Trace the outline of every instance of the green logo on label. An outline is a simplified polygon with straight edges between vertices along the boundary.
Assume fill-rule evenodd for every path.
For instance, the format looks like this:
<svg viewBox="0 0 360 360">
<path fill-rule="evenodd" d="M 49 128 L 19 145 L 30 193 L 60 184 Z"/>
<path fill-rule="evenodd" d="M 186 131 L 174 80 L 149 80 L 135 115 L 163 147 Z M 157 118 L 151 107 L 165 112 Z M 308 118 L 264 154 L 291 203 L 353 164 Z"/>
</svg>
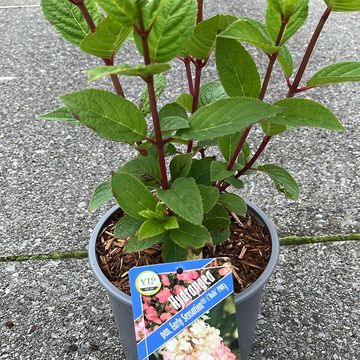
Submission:
<svg viewBox="0 0 360 360">
<path fill-rule="evenodd" d="M 156 273 L 152 271 L 144 271 L 137 276 L 135 283 L 136 287 L 140 294 L 147 296 L 151 296 L 154 295 L 160 291 L 161 287 L 161 283 L 160 278 L 157 273 Z"/>
</svg>

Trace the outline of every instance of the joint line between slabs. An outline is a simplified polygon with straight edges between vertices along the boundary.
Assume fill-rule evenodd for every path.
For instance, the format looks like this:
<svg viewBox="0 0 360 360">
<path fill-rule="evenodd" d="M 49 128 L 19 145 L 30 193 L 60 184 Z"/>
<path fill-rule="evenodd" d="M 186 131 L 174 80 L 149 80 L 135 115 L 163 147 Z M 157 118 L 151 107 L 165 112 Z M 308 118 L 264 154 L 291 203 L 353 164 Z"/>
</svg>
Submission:
<svg viewBox="0 0 360 360">
<path fill-rule="evenodd" d="M 5 262 L 15 262 L 38 261 L 42 260 L 44 261 L 51 260 L 55 261 L 59 260 L 76 259 L 82 259 L 87 258 L 88 254 L 87 250 L 78 250 L 80 251 L 66 252 L 57 252 L 45 254 L 21 255 L 6 256 L 0 257 L 0 263 Z M 280 245 L 284 246 L 293 245 L 301 245 L 321 243 L 347 241 L 347 242 L 356 241 L 360 241 L 360 234 L 347 234 L 345 235 L 339 235 L 317 236 L 289 236 L 280 238 Z"/>
</svg>

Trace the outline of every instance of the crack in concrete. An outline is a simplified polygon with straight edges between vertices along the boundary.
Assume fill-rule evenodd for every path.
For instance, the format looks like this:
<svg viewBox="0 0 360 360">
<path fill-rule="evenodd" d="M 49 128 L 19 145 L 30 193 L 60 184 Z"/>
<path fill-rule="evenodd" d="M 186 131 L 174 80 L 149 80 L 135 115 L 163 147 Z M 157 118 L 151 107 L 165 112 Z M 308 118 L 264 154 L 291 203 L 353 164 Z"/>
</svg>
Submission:
<svg viewBox="0 0 360 360">
<path fill-rule="evenodd" d="M 18 255 L 6 256 L 0 257 L 0 262 L 23 262 L 28 261 L 51 260 L 81 259 L 86 258 L 88 254 L 87 250 L 78 250 L 80 251 L 60 252 L 56 252 L 45 254 L 37 254 L 29 255 L 31 254 Z M 333 242 L 346 241 L 360 241 L 360 234 L 353 234 L 339 235 L 317 236 L 288 236 L 280 238 L 280 243 L 282 246 L 295 245 L 301 245 L 317 243 Z"/>
</svg>

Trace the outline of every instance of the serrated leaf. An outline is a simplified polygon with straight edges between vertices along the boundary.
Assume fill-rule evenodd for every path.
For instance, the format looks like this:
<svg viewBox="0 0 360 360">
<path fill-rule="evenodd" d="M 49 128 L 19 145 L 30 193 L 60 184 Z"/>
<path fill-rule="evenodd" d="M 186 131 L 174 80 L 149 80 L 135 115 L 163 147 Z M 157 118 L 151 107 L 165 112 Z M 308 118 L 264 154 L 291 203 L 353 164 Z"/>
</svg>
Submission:
<svg viewBox="0 0 360 360">
<path fill-rule="evenodd" d="M 187 256 L 187 249 L 180 247 L 175 243 L 167 236 L 164 240 L 163 243 L 163 248 L 162 255 L 163 259 L 166 263 L 175 262 L 186 260 Z"/>
<path fill-rule="evenodd" d="M 196 185 L 194 178 L 177 178 L 173 183 L 170 189 L 166 190 L 158 190 L 157 194 L 160 200 L 175 213 L 184 219 L 194 224 L 198 225 L 202 223 L 203 213 L 203 208 L 201 196 L 200 192 Z"/>
<path fill-rule="evenodd" d="M 165 230 L 171 230 L 179 228 L 179 225 L 176 217 L 174 216 L 169 216 L 171 217 L 167 217 L 166 220 L 163 225 Z"/>
<path fill-rule="evenodd" d="M 182 177 L 186 177 L 188 174 L 190 170 L 192 162 L 192 154 L 190 153 L 188 154 L 184 154 L 176 155 L 172 160 L 170 164 L 170 171 L 172 180 L 174 180 L 177 178 Z"/>
<path fill-rule="evenodd" d="M 211 18 L 205 20 L 198 24 L 195 28 L 193 33 L 188 42 L 186 46 L 185 52 L 197 59 L 202 59 L 204 60 L 208 58 L 215 47 L 216 40 L 216 36 L 221 32 L 225 30 L 231 24 L 237 19 L 235 16 L 219 14 Z"/>
<path fill-rule="evenodd" d="M 307 84 L 308 86 L 312 86 L 327 85 L 338 83 L 353 82 L 360 81 L 360 62 L 343 62 L 334 64 L 324 68 L 311 77 Z"/>
<path fill-rule="evenodd" d="M 211 164 L 210 173 L 211 171 L 211 179 L 212 181 L 223 180 L 235 174 L 235 169 L 231 171 L 227 170 L 227 163 L 220 161 L 213 161 Z"/>
<path fill-rule="evenodd" d="M 100 23 L 96 30 L 96 32 L 88 34 L 81 42 L 80 45 L 81 50 L 89 54 L 102 58 L 113 58 L 118 52 L 128 37 L 131 32 L 132 28 L 129 26 L 122 25 L 115 21 L 111 18 L 107 18 L 102 22 Z"/>
<path fill-rule="evenodd" d="M 136 235 L 130 238 L 127 242 L 124 248 L 125 251 L 129 253 L 142 251 L 149 248 L 153 246 L 162 243 L 166 238 L 166 234 L 162 234 L 153 238 L 149 238 L 144 240 L 139 240 Z"/>
<path fill-rule="evenodd" d="M 292 56 L 290 52 L 286 46 L 282 45 L 279 53 L 277 59 L 284 73 L 287 77 L 290 77 L 293 73 L 294 69 L 294 65 Z"/>
<path fill-rule="evenodd" d="M 202 200 L 204 213 L 208 213 L 216 204 L 218 200 L 220 195 L 219 190 L 217 187 L 211 186 L 207 186 L 199 184 L 198 187 L 199 188 Z"/>
<path fill-rule="evenodd" d="M 273 123 L 270 121 L 265 120 L 267 121 L 261 121 L 261 126 L 265 134 L 269 136 L 275 136 L 281 134 L 287 130 L 287 128 L 285 125 Z"/>
<path fill-rule="evenodd" d="M 177 130 L 189 128 L 190 126 L 188 122 L 188 121 L 181 117 L 175 116 L 170 116 L 168 117 L 162 118 L 160 121 L 162 131 L 164 132 L 168 132 L 168 131 L 172 132 Z"/>
<path fill-rule="evenodd" d="M 230 221 L 229 215 L 225 208 L 220 205 L 216 205 L 209 213 L 205 215 L 205 220 L 204 218 L 203 224 L 210 232 L 212 239 L 213 244 L 216 245 L 226 240 L 230 235 L 230 231 L 229 227 L 231 222 Z"/>
<path fill-rule="evenodd" d="M 111 181 L 109 180 L 98 185 L 94 192 L 88 205 L 88 210 L 89 212 L 93 212 L 100 207 L 113 198 L 113 196 L 111 186 Z"/>
<path fill-rule="evenodd" d="M 347 12 L 360 11 L 360 0 L 325 0 L 325 3 L 333 10 L 331 11 L 342 12 Z"/>
<path fill-rule="evenodd" d="M 193 101 L 193 97 L 189 94 L 184 93 L 186 94 L 182 94 L 176 98 L 176 103 L 180 105 L 185 109 L 191 112 L 192 110 Z"/>
<path fill-rule="evenodd" d="M 116 223 L 113 235 L 117 238 L 127 238 L 134 235 L 139 229 L 143 222 L 142 220 L 139 220 L 130 216 L 126 214 Z"/>
<path fill-rule="evenodd" d="M 188 176 L 194 179 L 197 184 L 208 185 L 208 186 L 212 185 L 210 170 L 211 163 L 215 160 L 211 157 L 206 157 L 200 160 L 194 159 L 193 159 L 191 168 L 189 173 Z"/>
<path fill-rule="evenodd" d="M 262 171 L 266 173 L 271 177 L 275 184 L 276 189 L 280 192 L 284 193 L 286 197 L 293 200 L 298 200 L 300 193 L 299 187 L 297 183 L 291 175 L 284 169 L 279 166 L 272 164 L 263 165 L 258 167 L 258 170 Z"/>
<path fill-rule="evenodd" d="M 344 128 L 336 116 L 326 107 L 314 101 L 306 99 L 286 99 L 276 102 L 275 104 L 286 109 L 284 112 L 278 114 L 269 121 L 276 124 L 284 125 L 289 128 L 292 127 L 314 127 L 340 131 L 344 130 Z"/>
<path fill-rule="evenodd" d="M 237 147 L 240 141 L 242 134 L 241 132 L 237 132 L 220 138 L 218 140 L 219 147 L 222 154 L 225 160 L 229 162 L 234 154 Z"/>
<path fill-rule="evenodd" d="M 154 85 L 156 97 L 159 98 L 163 92 L 165 88 L 166 83 L 166 79 L 165 75 L 162 73 L 154 76 Z M 140 98 L 140 108 L 141 112 L 145 115 L 149 114 L 151 111 L 147 87 L 145 87 L 141 93 Z"/>
<path fill-rule="evenodd" d="M 124 212 L 137 219 L 143 219 L 138 213 L 144 210 L 150 210 L 155 211 L 157 202 L 150 191 L 149 191 L 141 181 L 134 176 L 130 174 L 120 172 L 116 172 L 112 177 L 111 184 L 113 194 L 117 202 L 124 211 Z"/>
<path fill-rule="evenodd" d="M 265 26 L 261 23 L 255 20 L 245 18 L 241 18 L 230 25 L 225 31 L 221 33 L 218 37 L 232 39 L 253 45 L 265 51 L 266 53 L 271 54 L 279 51 L 280 47 L 274 45 L 269 35 L 266 30 Z"/>
<path fill-rule="evenodd" d="M 232 177 L 225 179 L 227 183 L 228 183 L 232 186 L 237 189 L 242 189 L 244 186 L 244 182 L 242 180 Z"/>
<path fill-rule="evenodd" d="M 205 227 L 201 225 L 194 225 L 193 223 L 182 220 L 179 220 L 179 228 L 170 232 L 170 236 L 171 240 L 181 247 L 186 249 L 188 248 L 195 249 L 199 249 L 205 246 L 205 244 L 211 242 L 211 235 Z"/>
<path fill-rule="evenodd" d="M 67 123 L 75 125 L 79 125 L 81 124 L 69 111 L 66 107 L 63 107 L 45 114 L 39 116 L 39 119 L 44 120 L 55 121 Z"/>
<path fill-rule="evenodd" d="M 145 157 L 138 157 L 126 163 L 121 167 L 120 171 L 134 175 L 146 184 L 150 181 L 154 179 L 157 183 L 161 183 L 161 173 L 159 163 L 157 159 Z"/>
<path fill-rule="evenodd" d="M 186 110 L 182 106 L 177 103 L 169 103 L 160 109 L 159 113 L 160 121 L 164 118 L 171 117 L 180 117 L 184 119 L 188 119 L 188 118 Z"/>
<path fill-rule="evenodd" d="M 138 233 L 138 240 L 141 241 L 146 239 L 155 237 L 164 233 L 165 231 L 163 224 L 159 221 L 155 219 L 149 219 L 144 222 L 141 226 Z"/>
<path fill-rule="evenodd" d="M 292 0 L 293 4 L 290 12 L 290 16 L 288 13 L 289 20 L 284 33 L 282 41 L 282 44 L 286 43 L 299 29 L 303 26 L 307 19 L 308 13 L 308 6 L 309 0 Z M 274 42 L 276 42 L 281 26 L 282 21 L 281 16 L 282 12 L 284 12 L 284 8 L 282 11 L 276 8 L 275 4 L 271 1 L 268 1 L 268 5 L 266 13 L 266 26 L 269 33 Z"/>
<path fill-rule="evenodd" d="M 87 72 L 88 78 L 89 81 L 93 81 L 103 77 L 108 76 L 113 74 L 115 75 L 138 76 L 142 77 L 145 76 L 149 76 L 165 72 L 171 68 L 170 64 L 157 64 L 143 65 L 131 66 L 127 64 L 123 64 L 115 66 L 101 66 L 91 70 Z"/>
<path fill-rule="evenodd" d="M 245 216 L 247 211 L 247 205 L 245 201 L 239 196 L 235 194 L 228 193 L 224 193 L 220 195 L 219 202 L 221 205 L 230 211 L 233 212 L 238 215 Z"/>
<path fill-rule="evenodd" d="M 251 56 L 239 42 L 233 39 L 219 38 L 218 37 L 216 49 L 216 64 L 221 83 L 229 96 L 245 96 L 257 98 L 259 96 L 261 85 L 260 76 L 255 63 Z"/>
<path fill-rule="evenodd" d="M 106 13 L 110 17 L 116 21 L 123 25 L 131 25 L 132 21 L 136 19 L 136 10 L 135 5 L 132 0 L 96 0 Z"/>
<path fill-rule="evenodd" d="M 226 93 L 224 88 L 220 82 L 221 81 L 213 81 L 215 82 L 210 82 L 201 86 L 200 91 L 199 104 L 199 108 L 217 101 L 221 99 L 228 98 L 228 96 Z"/>
<path fill-rule="evenodd" d="M 248 98 L 231 98 L 220 100 L 212 104 L 203 107 L 190 117 L 190 129 L 178 130 L 177 137 L 186 140 L 207 140 L 221 137 L 241 131 L 259 121 L 272 117 L 283 109 L 261 102 L 260 100 Z"/>
<path fill-rule="evenodd" d="M 139 111 L 137 107 L 129 101 L 110 92 L 92 89 L 80 91 L 64 96 L 59 97 L 71 113 L 82 123 L 93 130 L 99 135 L 107 139 L 132 143 L 146 138 L 147 130 L 147 125 L 143 114 Z"/>
<path fill-rule="evenodd" d="M 180 1 L 176 0 L 164 0 L 151 29 L 148 39 L 151 61 L 154 62 L 168 62 L 178 55 L 191 35 L 195 26 L 197 10 L 197 2 L 194 0 L 184 0 Z M 135 38 L 138 49 L 142 52 L 141 40 L 137 34 L 135 34 Z"/>
<path fill-rule="evenodd" d="M 67 0 L 41 0 L 41 5 L 43 13 L 52 26 L 68 41 L 78 46 L 83 39 L 91 32 L 87 24 L 87 23 L 78 7 L 72 4 Z M 94 21 L 95 25 L 97 25 L 101 19 L 101 17 L 98 11 L 95 1 L 91 0 L 85 0 L 85 5 L 87 8 Z"/>
</svg>

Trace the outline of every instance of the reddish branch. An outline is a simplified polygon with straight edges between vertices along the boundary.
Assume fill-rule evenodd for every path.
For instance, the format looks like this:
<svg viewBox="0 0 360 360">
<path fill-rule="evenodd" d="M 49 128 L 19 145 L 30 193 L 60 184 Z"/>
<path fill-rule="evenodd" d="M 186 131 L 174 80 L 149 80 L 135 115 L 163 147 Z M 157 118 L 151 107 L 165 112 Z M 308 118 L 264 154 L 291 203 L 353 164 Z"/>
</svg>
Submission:
<svg viewBox="0 0 360 360">
<path fill-rule="evenodd" d="M 93 34 L 96 30 L 96 26 L 93 20 L 91 15 L 88 10 L 84 2 L 84 0 L 69 0 L 71 3 L 78 7 L 82 14 L 88 26 Z M 112 82 L 116 92 L 119 96 L 125 97 L 120 81 L 117 75 L 110 75 Z M 104 58 L 103 59 L 104 63 L 108 66 L 112 66 L 113 64 L 113 57 L 108 59 Z"/>
<path fill-rule="evenodd" d="M 298 88 L 314 50 L 322 30 L 331 13 L 331 9 L 327 8 L 321 17 L 307 48 L 300 66 L 293 83 L 291 85 L 290 79 L 286 78 L 290 90 L 286 98 L 292 98 L 297 93 L 309 90 L 314 87 L 308 87 Z M 271 139 L 271 136 L 266 135 L 255 154 L 247 164 L 240 170 L 236 173 L 235 178 L 238 178 L 244 174 L 252 167 L 263 152 Z M 266 93 L 274 64 L 279 53 L 271 55 L 267 71 L 260 94 L 259 99 L 263 100 Z M 285 21 L 283 19 L 282 24 L 279 34 L 276 45 L 281 45 L 281 41 L 286 27 Z M 219 188 L 224 191 L 230 184 L 225 183 Z M 239 141 L 245 143 L 244 138 Z M 285 27 L 283 30 L 284 22 L 285 23 Z M 240 154 L 241 150 L 240 148 L 239 155 Z"/>
</svg>

